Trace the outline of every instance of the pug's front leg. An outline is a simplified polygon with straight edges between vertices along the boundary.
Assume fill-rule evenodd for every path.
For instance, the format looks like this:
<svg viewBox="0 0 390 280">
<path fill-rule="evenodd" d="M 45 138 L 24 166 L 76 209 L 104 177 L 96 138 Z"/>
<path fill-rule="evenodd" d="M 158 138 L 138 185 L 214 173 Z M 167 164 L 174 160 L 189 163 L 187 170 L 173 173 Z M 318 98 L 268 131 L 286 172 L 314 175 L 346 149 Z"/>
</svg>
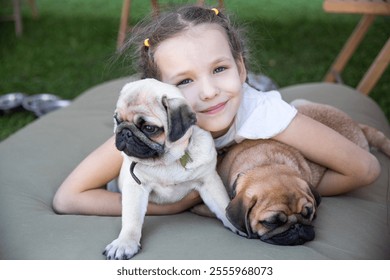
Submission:
<svg viewBox="0 0 390 280">
<path fill-rule="evenodd" d="M 222 221 L 223 225 L 235 233 L 242 236 L 246 236 L 246 234 L 240 231 L 232 225 L 230 221 L 226 218 L 226 209 L 230 201 L 227 193 L 222 181 L 216 172 L 206 177 L 204 181 L 204 185 L 200 187 L 199 192 L 202 199 L 209 209 L 216 215 L 218 219 Z"/>
<path fill-rule="evenodd" d="M 105 250 L 103 253 L 108 260 L 114 259 L 118 260 L 125 259 L 129 259 L 139 252 L 141 246 L 140 244 L 142 228 L 147 208 L 149 192 L 144 187 L 137 185 L 128 184 L 122 187 L 122 228 L 118 238 L 106 246 Z"/>
</svg>

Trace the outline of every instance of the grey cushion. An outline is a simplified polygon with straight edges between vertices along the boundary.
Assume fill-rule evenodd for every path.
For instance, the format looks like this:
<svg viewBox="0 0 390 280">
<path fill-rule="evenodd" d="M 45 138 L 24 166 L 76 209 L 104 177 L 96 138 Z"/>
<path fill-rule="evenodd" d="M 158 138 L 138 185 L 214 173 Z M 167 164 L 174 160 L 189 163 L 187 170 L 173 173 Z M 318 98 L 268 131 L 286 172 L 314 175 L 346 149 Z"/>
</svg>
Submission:
<svg viewBox="0 0 390 280">
<path fill-rule="evenodd" d="M 118 217 L 106 217 L 75 215 L 58 215 L 53 212 L 51 205 L 53 196 L 60 184 L 81 160 L 111 135 L 113 126 L 112 117 L 115 103 L 120 89 L 130 78 L 124 78 L 105 83 L 90 89 L 78 97 L 70 107 L 56 111 L 44 116 L 0 143 L 0 259 L 104 259 L 102 252 L 106 245 L 116 238 L 120 230 L 122 220 Z M 316 239 L 301 246 L 287 247 L 266 244 L 258 240 L 251 240 L 240 237 L 225 229 L 218 220 L 198 216 L 188 212 L 170 216 L 148 216 L 145 220 L 142 239 L 143 249 L 134 259 L 385 259 L 390 257 L 389 212 L 389 178 L 390 160 L 379 152 L 373 151 L 382 164 L 382 173 L 379 179 L 371 186 L 338 197 L 324 198 L 315 221 Z M 334 105 L 344 110 L 357 120 L 375 126 L 390 136 L 390 130 L 387 120 L 377 105 L 370 99 L 348 87 L 330 84 L 318 83 L 297 86 L 281 89 L 283 96 L 288 102 L 299 97 Z"/>
</svg>

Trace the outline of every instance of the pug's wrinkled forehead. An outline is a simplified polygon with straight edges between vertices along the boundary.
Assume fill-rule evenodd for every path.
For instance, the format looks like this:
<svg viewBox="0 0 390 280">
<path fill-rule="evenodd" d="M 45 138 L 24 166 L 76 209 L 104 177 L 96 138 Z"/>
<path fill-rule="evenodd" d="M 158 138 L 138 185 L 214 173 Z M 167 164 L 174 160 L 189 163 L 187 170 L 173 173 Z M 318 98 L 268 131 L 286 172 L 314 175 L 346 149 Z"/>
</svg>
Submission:
<svg viewBox="0 0 390 280">
<path fill-rule="evenodd" d="M 126 100 L 137 99 L 139 94 L 139 101 L 146 100 L 153 96 L 159 97 L 166 96 L 169 98 L 184 98 L 179 90 L 176 86 L 164 83 L 159 81 L 155 79 L 144 79 L 128 83 L 122 88 L 121 92 L 121 96 L 118 101 L 119 104 L 122 100 Z"/>
<path fill-rule="evenodd" d="M 184 99 L 179 90 L 175 86 L 163 83 L 154 79 L 144 79 L 138 81 L 132 82 L 125 85 L 121 91 L 117 104 L 117 108 L 116 112 L 117 116 L 120 120 L 125 120 L 137 123 L 141 121 L 156 123 L 161 122 L 164 116 L 164 106 L 162 102 L 163 97 L 172 98 L 180 98 Z"/>
</svg>

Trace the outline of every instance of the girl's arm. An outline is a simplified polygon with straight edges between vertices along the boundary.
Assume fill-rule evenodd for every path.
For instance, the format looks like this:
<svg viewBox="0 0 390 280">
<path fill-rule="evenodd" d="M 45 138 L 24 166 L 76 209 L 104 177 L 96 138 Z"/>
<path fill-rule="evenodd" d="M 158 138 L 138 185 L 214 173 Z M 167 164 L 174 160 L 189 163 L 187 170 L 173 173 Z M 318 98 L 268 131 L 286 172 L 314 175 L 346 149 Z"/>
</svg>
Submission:
<svg viewBox="0 0 390 280">
<path fill-rule="evenodd" d="M 111 192 L 106 190 L 106 184 L 118 176 L 122 162 L 122 156 L 115 146 L 115 139 L 112 137 L 93 152 L 80 163 L 66 179 L 59 188 L 53 200 L 53 207 L 56 212 L 66 214 L 104 215 L 117 216 L 121 215 L 122 210 L 120 193 Z M 147 211 L 148 215 L 161 215 L 179 213 L 201 202 L 200 196 L 197 192 L 193 192 L 177 203 L 164 205 L 160 205 L 149 203 Z"/>
<path fill-rule="evenodd" d="M 294 147 L 301 151 L 304 156 L 312 161 L 329 168 L 326 172 L 318 186 L 317 189 L 321 195 L 326 196 L 339 195 L 370 184 L 377 178 L 380 172 L 380 165 L 375 156 L 361 148 L 332 129 L 310 118 L 298 113 L 289 126 L 281 133 L 273 138 L 277 140 Z"/>
</svg>

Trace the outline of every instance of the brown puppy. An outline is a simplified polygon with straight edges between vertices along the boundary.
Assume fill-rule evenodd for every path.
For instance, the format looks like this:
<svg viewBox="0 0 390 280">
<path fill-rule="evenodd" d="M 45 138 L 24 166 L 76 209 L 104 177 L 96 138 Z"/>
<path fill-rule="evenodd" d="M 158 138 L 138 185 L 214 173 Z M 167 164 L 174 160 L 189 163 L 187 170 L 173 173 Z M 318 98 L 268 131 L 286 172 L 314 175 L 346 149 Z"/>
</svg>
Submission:
<svg viewBox="0 0 390 280">
<path fill-rule="evenodd" d="M 314 230 L 311 224 L 316 215 L 317 208 L 320 202 L 320 197 L 315 189 L 326 169 L 305 159 L 298 150 L 274 140 L 246 140 L 228 149 L 218 167 L 218 171 L 232 199 L 226 210 L 227 217 L 238 229 L 247 233 L 249 238 L 259 238 L 263 241 L 273 244 L 284 245 L 299 245 L 314 238 Z M 299 112 L 312 118 L 334 129 L 364 149 L 369 150 L 369 144 L 377 147 L 390 156 L 390 140 L 385 137 L 383 133 L 371 127 L 357 124 L 343 112 L 331 106 L 313 103 L 306 101 L 301 101 L 295 104 Z"/>
</svg>

